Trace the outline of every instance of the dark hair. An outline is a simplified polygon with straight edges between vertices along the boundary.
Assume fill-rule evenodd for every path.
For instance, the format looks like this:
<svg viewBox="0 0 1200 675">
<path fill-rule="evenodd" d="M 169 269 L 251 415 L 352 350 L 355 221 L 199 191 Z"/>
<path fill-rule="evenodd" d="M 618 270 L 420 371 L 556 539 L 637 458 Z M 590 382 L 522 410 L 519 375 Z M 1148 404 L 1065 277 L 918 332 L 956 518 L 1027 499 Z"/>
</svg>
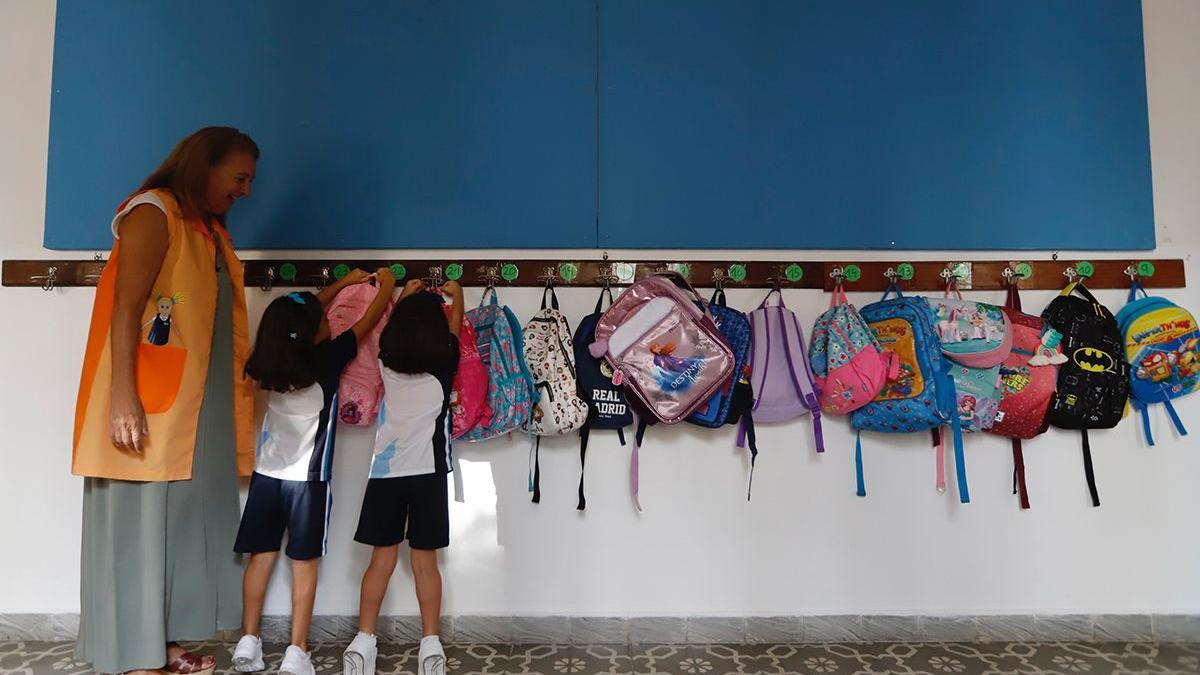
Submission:
<svg viewBox="0 0 1200 675">
<path fill-rule="evenodd" d="M 323 311 L 316 296 L 308 292 L 287 294 L 274 300 L 265 309 L 259 324 L 254 349 L 245 365 L 245 374 L 256 380 L 261 388 L 271 391 L 286 392 L 307 387 L 317 382 L 317 364 L 315 338 L 320 329 Z"/>
<path fill-rule="evenodd" d="M 443 309 L 441 297 L 427 292 L 418 292 L 403 299 L 395 305 L 389 320 L 380 337 L 380 359 L 384 366 L 396 372 L 405 374 L 438 373 L 452 369 L 459 354 L 452 343 L 449 324 Z"/>
<path fill-rule="evenodd" d="M 172 191 L 185 213 L 200 213 L 211 168 L 219 165 L 233 152 L 243 152 L 258 160 L 260 155 L 259 147 L 250 137 L 235 128 L 214 126 L 200 129 L 179 141 L 159 167 L 144 180 L 137 192 L 164 188 Z M 214 216 L 224 226 L 225 214 Z"/>
</svg>

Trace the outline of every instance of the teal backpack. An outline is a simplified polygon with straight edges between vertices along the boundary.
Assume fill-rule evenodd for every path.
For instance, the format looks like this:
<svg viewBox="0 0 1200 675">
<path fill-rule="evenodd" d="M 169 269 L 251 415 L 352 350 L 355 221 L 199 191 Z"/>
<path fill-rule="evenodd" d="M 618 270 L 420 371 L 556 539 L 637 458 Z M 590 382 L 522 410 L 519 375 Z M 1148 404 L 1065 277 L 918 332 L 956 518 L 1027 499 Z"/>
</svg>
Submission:
<svg viewBox="0 0 1200 675">
<path fill-rule="evenodd" d="M 494 288 L 488 288 L 478 307 L 467 312 L 466 317 L 475 329 L 479 354 L 488 372 L 488 404 L 492 411 L 492 418 L 484 424 L 471 428 L 460 438 L 472 442 L 490 439 L 520 430 L 530 421 L 537 396 L 534 381 L 524 360 L 523 335 L 521 325 L 512 311 L 505 305 L 500 305 Z M 490 303 L 486 300 L 491 292 Z"/>
</svg>

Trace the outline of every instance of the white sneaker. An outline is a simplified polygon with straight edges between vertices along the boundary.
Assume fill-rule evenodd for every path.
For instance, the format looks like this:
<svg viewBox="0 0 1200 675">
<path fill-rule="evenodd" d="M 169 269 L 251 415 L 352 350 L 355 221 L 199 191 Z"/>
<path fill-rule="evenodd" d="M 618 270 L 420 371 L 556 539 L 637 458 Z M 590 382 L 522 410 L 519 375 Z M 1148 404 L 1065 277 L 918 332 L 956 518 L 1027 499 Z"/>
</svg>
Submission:
<svg viewBox="0 0 1200 675">
<path fill-rule="evenodd" d="M 343 654 L 343 675 L 374 675 L 375 671 L 377 652 L 377 639 L 375 635 L 358 632 Z"/>
<path fill-rule="evenodd" d="M 418 658 L 418 675 L 446 675 L 445 665 L 446 660 L 444 650 L 437 635 L 424 636 L 420 643 Z"/>
<path fill-rule="evenodd" d="M 311 661 L 310 653 L 304 651 L 295 645 L 289 645 L 285 652 L 284 657 L 279 669 L 280 675 L 315 675 L 315 671 Z"/>
<path fill-rule="evenodd" d="M 257 636 L 247 634 L 240 638 L 235 648 L 232 659 L 235 670 L 239 672 L 258 672 L 266 669 L 263 659 L 261 639 Z"/>
</svg>

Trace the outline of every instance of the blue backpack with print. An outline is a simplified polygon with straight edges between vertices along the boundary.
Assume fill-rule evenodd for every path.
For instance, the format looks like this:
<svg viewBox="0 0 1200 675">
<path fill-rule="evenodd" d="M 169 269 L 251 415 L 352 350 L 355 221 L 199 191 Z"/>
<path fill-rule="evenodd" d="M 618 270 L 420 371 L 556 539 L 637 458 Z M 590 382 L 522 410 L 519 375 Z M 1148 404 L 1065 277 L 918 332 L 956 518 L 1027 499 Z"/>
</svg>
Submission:
<svg viewBox="0 0 1200 675">
<path fill-rule="evenodd" d="M 862 307 L 860 313 L 884 349 L 895 353 L 899 361 L 899 373 L 873 401 L 851 413 L 851 425 L 858 433 L 864 430 L 894 433 L 933 431 L 937 448 L 938 476 L 937 485 L 939 492 L 944 491 L 944 452 L 939 429 L 948 425 L 952 428 L 959 495 L 962 504 L 970 501 L 963 458 L 962 439 L 955 387 L 950 374 L 950 364 L 942 355 L 935 315 L 927 299 L 922 297 L 904 297 L 897 284 L 891 284 L 879 302 Z M 862 464 L 861 438 L 856 440 L 856 461 L 857 495 L 866 495 Z M 897 297 L 888 299 L 893 290 Z"/>
<path fill-rule="evenodd" d="M 514 314 L 506 305 L 499 305 L 495 288 L 488 288 L 478 307 L 467 312 L 466 318 L 475 329 L 479 353 L 488 373 L 488 404 L 492 411 L 491 419 L 484 424 L 471 428 L 461 438 L 466 441 L 482 441 L 520 430 L 529 422 L 538 396 L 532 376 L 525 362 L 522 327 Z M 489 291 L 491 295 L 490 303 L 486 302 Z"/>
</svg>

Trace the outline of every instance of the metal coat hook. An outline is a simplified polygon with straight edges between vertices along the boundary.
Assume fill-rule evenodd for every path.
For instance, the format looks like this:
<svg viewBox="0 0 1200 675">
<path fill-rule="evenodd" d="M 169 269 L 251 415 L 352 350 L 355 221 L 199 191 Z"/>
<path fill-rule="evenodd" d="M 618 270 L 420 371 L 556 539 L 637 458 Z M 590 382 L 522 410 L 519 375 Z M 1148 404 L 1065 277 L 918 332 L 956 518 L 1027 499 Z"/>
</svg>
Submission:
<svg viewBox="0 0 1200 675">
<path fill-rule="evenodd" d="M 895 284 L 899 274 L 893 267 L 889 266 L 884 272 L 883 274 L 888 280 L 890 284 Z"/>
<path fill-rule="evenodd" d="M 1078 272 L 1074 266 L 1069 266 L 1063 271 L 1063 275 L 1068 278 L 1068 283 L 1074 283 L 1076 279 L 1079 275 Z"/>
<path fill-rule="evenodd" d="M 723 290 L 726 277 L 724 268 L 714 267 L 712 274 L 712 279 L 715 290 Z"/>
<path fill-rule="evenodd" d="M 48 292 L 55 288 L 57 283 L 58 266 L 48 266 L 45 275 L 33 275 L 28 278 L 32 281 L 41 281 L 41 289 Z"/>
<path fill-rule="evenodd" d="M 310 279 L 315 280 L 317 289 L 322 290 L 330 285 L 332 278 L 331 271 L 328 266 L 322 266 L 321 269 L 320 274 L 311 276 Z"/>
<path fill-rule="evenodd" d="M 555 267 L 549 266 L 545 266 L 543 270 L 542 274 L 538 276 L 539 280 L 543 281 L 546 289 L 553 288 L 557 283 L 558 279 L 558 275 Z"/>
<path fill-rule="evenodd" d="M 268 266 L 260 284 L 260 289 L 264 292 L 271 292 L 273 285 L 276 275 L 276 271 L 274 266 Z"/>
<path fill-rule="evenodd" d="M 1005 284 L 1009 286 L 1016 286 L 1018 282 L 1016 273 L 1011 266 L 1006 266 L 1003 270 L 1001 274 L 1005 281 Z"/>
<path fill-rule="evenodd" d="M 494 289 L 497 284 L 501 279 L 499 273 L 500 265 L 498 262 L 496 266 L 487 266 L 481 267 L 477 270 L 478 278 L 485 283 L 485 289 Z"/>
<path fill-rule="evenodd" d="M 426 286 L 432 289 L 439 289 L 444 285 L 443 276 L 443 270 L 441 266 L 432 266 L 428 268 L 428 275 L 422 279 L 425 282 Z"/>
<path fill-rule="evenodd" d="M 843 283 L 846 277 L 845 270 L 842 266 L 837 266 L 832 269 L 829 276 L 835 280 L 835 284 L 839 285 Z"/>
</svg>

